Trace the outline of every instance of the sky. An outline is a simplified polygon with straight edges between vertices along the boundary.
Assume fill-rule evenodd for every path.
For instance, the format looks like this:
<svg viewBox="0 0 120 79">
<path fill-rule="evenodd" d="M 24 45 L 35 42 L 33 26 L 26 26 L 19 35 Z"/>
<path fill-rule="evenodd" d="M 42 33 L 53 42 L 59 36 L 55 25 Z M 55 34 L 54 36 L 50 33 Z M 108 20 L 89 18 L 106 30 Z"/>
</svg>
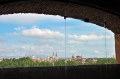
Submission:
<svg viewBox="0 0 120 79">
<path fill-rule="evenodd" d="M 109 30 L 95 24 L 89 23 L 87 23 L 83 21 L 78 19 L 68 18 L 65 21 L 64 17 L 58 16 L 39 14 L 33 14 L 29 13 L 27 14 L 19 13 L 17 14 L 12 14 L 4 15 L 0 15 L 0 58 L 18 58 L 27 56 L 31 56 L 44 57 L 52 56 L 53 52 L 58 54 L 58 57 L 70 57 L 73 55 L 77 55 L 81 56 L 85 58 L 98 57 L 106 57 L 106 53 L 107 55 L 107 57 L 112 57 L 115 53 L 114 36 L 113 32 Z M 105 47 L 105 43 L 106 45 L 106 50 Z M 106 39 L 106 44 L 105 42 Z M 106 31 L 106 35 L 105 33 Z"/>
</svg>

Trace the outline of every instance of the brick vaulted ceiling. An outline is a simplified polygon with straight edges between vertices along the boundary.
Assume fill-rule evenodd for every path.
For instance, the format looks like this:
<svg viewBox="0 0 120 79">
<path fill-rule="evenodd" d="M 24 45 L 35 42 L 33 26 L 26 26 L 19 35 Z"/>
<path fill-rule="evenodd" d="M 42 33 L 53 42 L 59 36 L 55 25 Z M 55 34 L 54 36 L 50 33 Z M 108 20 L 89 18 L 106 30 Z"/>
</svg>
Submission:
<svg viewBox="0 0 120 79">
<path fill-rule="evenodd" d="M 45 14 L 56 15 L 65 16 L 78 19 L 85 20 L 89 20 L 89 22 L 95 23 L 95 24 L 103 26 L 104 22 L 106 22 L 106 27 L 112 31 L 116 34 L 120 34 L 120 2 L 117 0 L 0 0 L 0 15 L 8 14 L 19 13 L 32 13 Z"/>
</svg>

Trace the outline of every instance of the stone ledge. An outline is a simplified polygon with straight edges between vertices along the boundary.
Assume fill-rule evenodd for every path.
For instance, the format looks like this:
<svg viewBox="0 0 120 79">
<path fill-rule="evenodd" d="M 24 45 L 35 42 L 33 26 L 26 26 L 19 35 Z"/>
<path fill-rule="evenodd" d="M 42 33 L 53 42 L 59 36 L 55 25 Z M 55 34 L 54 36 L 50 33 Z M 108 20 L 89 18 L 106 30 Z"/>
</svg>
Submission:
<svg viewBox="0 0 120 79">
<path fill-rule="evenodd" d="M 17 68 L 1 68 L 0 71 L 0 79 L 120 79 L 120 76 L 117 74 L 120 73 L 120 65 L 118 64 L 110 64 L 108 65 L 88 65 L 72 66 L 66 66 L 68 67 L 60 66 L 62 67 L 57 66 L 53 67 L 29 67 L 23 68 L 25 67 Z"/>
</svg>

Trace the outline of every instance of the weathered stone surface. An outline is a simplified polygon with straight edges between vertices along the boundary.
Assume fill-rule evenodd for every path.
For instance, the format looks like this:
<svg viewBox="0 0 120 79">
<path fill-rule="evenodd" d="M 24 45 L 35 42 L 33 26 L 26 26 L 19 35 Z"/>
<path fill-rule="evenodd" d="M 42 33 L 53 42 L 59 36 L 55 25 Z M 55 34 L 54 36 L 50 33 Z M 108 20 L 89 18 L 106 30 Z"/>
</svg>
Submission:
<svg viewBox="0 0 120 79">
<path fill-rule="evenodd" d="M 120 34 L 115 34 L 115 44 L 116 56 L 116 60 L 119 65 L 120 63 Z"/>
</svg>

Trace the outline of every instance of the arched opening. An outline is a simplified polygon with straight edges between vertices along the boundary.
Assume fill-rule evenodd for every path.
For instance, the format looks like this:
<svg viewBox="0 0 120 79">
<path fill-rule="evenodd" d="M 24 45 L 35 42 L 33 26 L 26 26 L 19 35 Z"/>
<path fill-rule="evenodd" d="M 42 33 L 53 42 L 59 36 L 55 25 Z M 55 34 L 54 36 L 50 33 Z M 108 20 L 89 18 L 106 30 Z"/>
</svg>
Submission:
<svg viewBox="0 0 120 79">
<path fill-rule="evenodd" d="M 38 0 L 34 1 L 30 0 L 31 1 L 21 1 L 13 3 L 12 2 L 5 5 L 1 5 L 0 8 L 1 9 L 0 14 L 5 14 L 22 13 L 32 13 L 47 14 L 56 15 L 65 16 L 73 18 L 80 19 L 86 21 L 90 21 L 88 22 L 94 23 L 101 26 L 104 26 L 104 21 L 106 24 L 106 28 L 107 28 L 113 32 L 115 33 L 115 41 L 116 55 L 117 61 L 119 64 L 119 56 L 120 58 L 119 53 L 119 31 L 118 29 L 120 24 L 119 24 L 120 22 L 118 21 L 120 21 L 118 16 L 111 13 L 109 13 L 106 11 L 101 10 L 94 8 L 93 8 L 86 6 L 74 3 L 67 1 L 69 2 L 55 1 L 44 0 L 36 1 Z"/>
<path fill-rule="evenodd" d="M 95 24 L 89 23 L 87 23 L 78 19 L 68 18 L 64 19 L 64 17 L 58 16 L 39 14 L 24 14 L 18 13 L 20 14 L 4 15 L 0 16 L 0 40 L 0 51 L 1 55 L 0 56 L 1 58 L 0 67 L 6 68 L 7 67 L 30 67 L 51 66 L 72 66 L 83 65 L 104 64 L 116 64 L 115 55 L 114 34 L 109 30 L 108 30 L 104 27 L 99 26 Z M 11 64 L 6 64 L 6 63 L 10 63 Z"/>
</svg>

